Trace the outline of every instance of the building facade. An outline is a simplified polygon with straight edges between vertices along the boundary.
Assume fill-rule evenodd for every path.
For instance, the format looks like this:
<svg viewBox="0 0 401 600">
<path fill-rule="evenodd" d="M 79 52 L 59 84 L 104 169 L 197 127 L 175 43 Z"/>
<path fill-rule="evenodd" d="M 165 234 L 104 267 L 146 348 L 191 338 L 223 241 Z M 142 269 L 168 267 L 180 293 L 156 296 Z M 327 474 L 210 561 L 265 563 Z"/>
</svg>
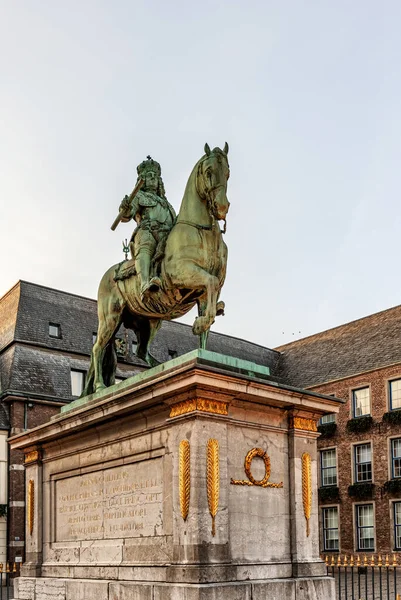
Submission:
<svg viewBox="0 0 401 600">
<path fill-rule="evenodd" d="M 329 415 L 322 419 L 319 428 L 321 435 L 318 441 L 320 456 L 319 498 L 320 512 L 320 540 L 323 553 L 340 552 L 350 554 L 364 554 L 373 553 L 390 554 L 401 550 L 401 307 L 396 307 L 359 320 L 280 347 L 280 374 L 299 386 L 346 400 L 337 417 Z"/>
</svg>

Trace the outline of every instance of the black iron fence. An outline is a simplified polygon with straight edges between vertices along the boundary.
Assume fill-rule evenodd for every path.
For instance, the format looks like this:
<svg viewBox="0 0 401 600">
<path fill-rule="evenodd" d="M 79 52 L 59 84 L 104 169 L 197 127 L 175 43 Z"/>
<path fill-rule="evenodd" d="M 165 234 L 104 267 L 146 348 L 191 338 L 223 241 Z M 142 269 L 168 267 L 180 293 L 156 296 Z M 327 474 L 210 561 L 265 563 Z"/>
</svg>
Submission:
<svg viewBox="0 0 401 600">
<path fill-rule="evenodd" d="M 337 556 L 325 556 L 324 557 L 327 569 L 327 574 L 335 578 L 337 600 L 401 600 L 401 566 L 398 562 L 398 555 L 374 556 Z"/>
<path fill-rule="evenodd" d="M 18 576 L 19 564 L 17 563 L 11 563 L 7 562 L 6 564 L 0 563 L 0 600 L 11 600 L 13 597 L 13 577 Z"/>
</svg>

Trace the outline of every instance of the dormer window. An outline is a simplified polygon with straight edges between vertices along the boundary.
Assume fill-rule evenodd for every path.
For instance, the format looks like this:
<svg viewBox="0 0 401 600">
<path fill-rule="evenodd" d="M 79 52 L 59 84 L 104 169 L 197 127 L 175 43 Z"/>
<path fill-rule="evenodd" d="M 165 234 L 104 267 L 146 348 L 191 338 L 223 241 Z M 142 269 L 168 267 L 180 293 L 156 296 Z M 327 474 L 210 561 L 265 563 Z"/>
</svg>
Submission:
<svg viewBox="0 0 401 600">
<path fill-rule="evenodd" d="M 49 322 L 49 336 L 55 338 L 61 338 L 61 328 L 60 324 L 53 323 Z"/>
</svg>

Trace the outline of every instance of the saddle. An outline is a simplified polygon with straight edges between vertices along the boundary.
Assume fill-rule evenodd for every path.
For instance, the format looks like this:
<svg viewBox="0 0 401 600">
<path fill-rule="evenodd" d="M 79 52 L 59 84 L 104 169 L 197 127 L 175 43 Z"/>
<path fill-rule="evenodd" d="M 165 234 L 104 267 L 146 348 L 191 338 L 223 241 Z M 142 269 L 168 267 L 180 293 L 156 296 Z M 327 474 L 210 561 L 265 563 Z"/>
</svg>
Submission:
<svg viewBox="0 0 401 600">
<path fill-rule="evenodd" d="M 127 279 L 137 274 L 136 268 L 135 267 L 135 263 L 134 259 L 130 259 L 122 262 L 116 267 L 114 277 L 114 281 L 119 281 Z"/>
</svg>

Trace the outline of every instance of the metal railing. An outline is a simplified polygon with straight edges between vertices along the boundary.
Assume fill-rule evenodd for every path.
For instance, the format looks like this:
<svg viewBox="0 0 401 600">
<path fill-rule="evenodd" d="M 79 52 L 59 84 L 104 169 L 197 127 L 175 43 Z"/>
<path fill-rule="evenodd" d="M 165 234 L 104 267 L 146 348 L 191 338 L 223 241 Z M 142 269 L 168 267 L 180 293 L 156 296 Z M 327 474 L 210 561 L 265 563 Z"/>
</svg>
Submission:
<svg viewBox="0 0 401 600">
<path fill-rule="evenodd" d="M 328 575 L 335 578 L 337 600 L 401 600 L 401 567 L 398 561 L 398 557 L 394 554 L 390 559 L 388 554 L 384 557 L 372 555 L 368 558 L 365 554 L 362 558 L 358 555 L 354 556 L 324 556 Z"/>
<path fill-rule="evenodd" d="M 0 600 L 9 600 L 12 598 L 11 593 L 13 590 L 13 579 L 12 575 L 16 576 L 18 571 L 18 563 L 11 563 L 7 562 L 6 564 L 0 563 Z"/>
</svg>

